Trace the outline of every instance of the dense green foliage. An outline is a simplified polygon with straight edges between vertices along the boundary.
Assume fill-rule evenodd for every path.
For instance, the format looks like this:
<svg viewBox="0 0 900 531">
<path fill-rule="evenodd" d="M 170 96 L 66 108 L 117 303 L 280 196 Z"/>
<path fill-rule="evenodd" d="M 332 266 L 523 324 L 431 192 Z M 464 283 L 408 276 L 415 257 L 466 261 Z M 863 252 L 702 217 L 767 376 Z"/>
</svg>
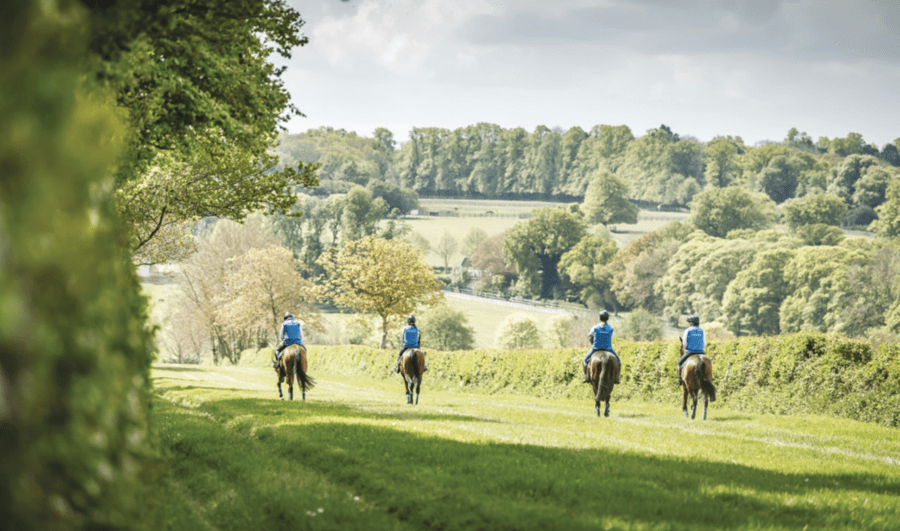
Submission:
<svg viewBox="0 0 900 531">
<path fill-rule="evenodd" d="M 792 130 L 782 143 L 765 143 L 755 147 L 745 145 L 740 137 L 717 137 L 705 143 L 678 135 L 664 124 L 637 138 L 627 126 L 598 125 L 587 132 L 576 126 L 564 132 L 540 126 L 530 133 L 521 128 L 505 129 L 496 125 L 483 123 L 453 130 L 437 128 L 415 128 L 398 149 L 391 133 L 381 127 L 372 137 L 361 137 L 353 132 L 323 128 L 300 134 L 283 136 L 277 151 L 283 163 L 290 165 L 299 160 L 324 164 L 319 173 L 324 191 L 345 192 L 352 185 L 384 180 L 429 196 L 456 196 L 507 199 L 514 198 L 581 199 L 598 175 L 610 174 L 628 185 L 625 198 L 648 205 L 687 205 L 704 187 L 721 188 L 737 186 L 765 194 L 776 203 L 826 190 L 842 197 L 850 207 L 865 206 L 873 208 L 882 202 L 887 181 L 900 175 L 899 139 L 880 150 L 863 142 L 860 134 L 850 133 L 846 139 L 821 139 L 819 148 L 804 134 Z"/>
<path fill-rule="evenodd" d="M 720 401 L 728 407 L 751 412 L 800 415 L 825 414 L 900 427 L 900 348 L 895 344 L 886 344 L 876 349 L 869 343 L 823 334 L 806 332 L 770 337 L 710 341 L 708 352 L 714 363 L 714 379 Z M 488 393 L 510 393 L 554 397 L 582 396 L 580 360 L 586 352 L 584 348 L 555 350 L 430 352 L 427 357 L 428 376 Z M 681 391 L 675 384 L 675 366 L 679 356 L 678 342 L 632 342 L 615 339 L 614 346 L 623 363 L 622 383 L 615 388 L 614 397 L 673 403 L 680 400 Z M 391 353 L 359 347 L 331 347 L 315 350 L 313 370 L 339 373 L 349 371 L 378 378 L 392 377 Z"/>
<path fill-rule="evenodd" d="M 289 58 L 292 50 L 308 41 L 299 31 L 304 23 L 299 14 L 282 0 L 175 0 L 161 3 L 136 0 L 119 0 L 108 2 L 82 2 L 88 9 L 84 22 L 88 41 L 81 57 L 75 56 L 89 82 L 111 94 L 128 127 L 122 133 L 126 143 L 116 171 L 117 203 L 123 223 L 129 228 L 129 244 L 144 264 L 180 260 L 192 250 L 185 238 L 186 224 L 204 216 L 229 217 L 239 221 L 252 212 L 268 206 L 282 212 L 293 205 L 292 186 L 316 184 L 313 165 L 301 163 L 276 170 L 277 158 L 267 152 L 276 140 L 277 129 L 295 109 L 281 78 L 285 68 L 272 64 L 273 53 Z"/>
<path fill-rule="evenodd" d="M 87 91 L 78 68 L 84 44 L 79 35 L 84 21 L 81 10 L 65 1 L 59 4 L 11 0 L 0 7 L 0 284 L 0 504 L 0 521 L 5 529 L 157 529 L 160 523 L 144 514 L 140 498 L 145 456 L 148 452 L 148 400 L 151 333 L 145 326 L 145 301 L 140 292 L 129 254 L 122 251 L 123 242 L 107 178 L 118 149 L 123 128 L 104 95 Z"/>
</svg>

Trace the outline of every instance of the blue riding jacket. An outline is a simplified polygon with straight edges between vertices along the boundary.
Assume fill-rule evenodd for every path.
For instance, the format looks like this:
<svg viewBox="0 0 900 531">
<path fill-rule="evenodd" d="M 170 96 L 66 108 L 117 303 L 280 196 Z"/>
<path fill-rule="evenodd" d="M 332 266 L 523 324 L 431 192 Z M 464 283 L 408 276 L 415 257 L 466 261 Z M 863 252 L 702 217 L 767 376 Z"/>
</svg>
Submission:
<svg viewBox="0 0 900 531">
<path fill-rule="evenodd" d="M 292 318 L 283 321 L 281 328 L 281 337 L 284 345 L 288 345 L 293 344 L 302 345 L 303 337 L 301 326 L 299 322 Z"/>
<path fill-rule="evenodd" d="M 685 354 L 691 354 L 704 353 L 706 346 L 706 340 L 704 331 L 698 326 L 691 326 L 685 330 L 682 339 L 682 343 L 684 347 Z"/>
<path fill-rule="evenodd" d="M 617 354 L 613 349 L 611 340 L 615 329 L 607 322 L 599 322 L 591 329 L 590 336 L 592 339 L 592 349 L 588 352 L 583 361 L 583 365 L 587 364 L 594 351 L 603 350 L 611 352 L 619 363 L 621 363 Z"/>
<path fill-rule="evenodd" d="M 402 347 L 403 349 L 410 348 L 418 348 L 420 335 L 418 330 L 415 325 L 410 324 L 405 327 L 402 332 L 401 336 L 403 345 Z"/>
</svg>

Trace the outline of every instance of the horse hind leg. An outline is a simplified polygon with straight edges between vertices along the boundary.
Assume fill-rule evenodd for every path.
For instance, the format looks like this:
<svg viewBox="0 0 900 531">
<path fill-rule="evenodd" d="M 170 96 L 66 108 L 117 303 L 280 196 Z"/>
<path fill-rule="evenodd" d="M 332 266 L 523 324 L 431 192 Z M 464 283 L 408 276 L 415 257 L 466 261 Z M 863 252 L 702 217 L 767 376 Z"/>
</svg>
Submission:
<svg viewBox="0 0 900 531">
<path fill-rule="evenodd" d="M 709 399 L 707 395 L 704 393 L 703 414 L 702 420 L 706 420 L 707 418 L 707 412 Z"/>
<path fill-rule="evenodd" d="M 605 406 L 604 417 L 609 417 L 609 410 L 610 404 L 608 400 L 605 402 Z"/>
</svg>

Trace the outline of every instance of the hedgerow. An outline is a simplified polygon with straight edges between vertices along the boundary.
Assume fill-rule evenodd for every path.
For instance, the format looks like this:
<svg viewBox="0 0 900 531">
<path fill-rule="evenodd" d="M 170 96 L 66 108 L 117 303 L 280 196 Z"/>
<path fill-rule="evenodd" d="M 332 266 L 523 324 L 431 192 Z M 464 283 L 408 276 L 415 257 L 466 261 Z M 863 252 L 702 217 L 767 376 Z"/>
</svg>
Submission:
<svg viewBox="0 0 900 531">
<path fill-rule="evenodd" d="M 12 2 L 0 10 L 0 185 L 0 520 L 4 529 L 128 529 L 157 528 L 160 522 L 148 519 L 141 496 L 144 457 L 150 452 L 148 424 L 151 331 L 146 326 L 146 308 L 129 255 L 123 251 L 107 176 L 117 154 L 113 140 L 122 136 L 109 102 L 87 94 L 79 80 L 77 35 L 81 27 L 78 10 L 35 2 Z"/>
<path fill-rule="evenodd" d="M 900 427 L 900 346 L 887 343 L 876 349 L 869 343 L 844 337 L 812 332 L 803 332 L 788 335 L 739 338 L 709 343 L 708 354 L 714 362 L 714 380 L 720 401 L 731 408 L 758 413 L 791 414 L 823 414 Z M 476 389 L 481 392 L 523 394 L 546 397 L 587 397 L 587 386 L 582 383 L 581 360 L 588 349 L 567 348 L 555 350 L 487 350 L 427 353 L 428 370 L 425 377 L 439 380 L 444 384 Z M 673 341 L 633 342 L 617 340 L 615 344 L 623 364 L 622 383 L 615 388 L 614 399 L 633 398 L 647 401 L 679 403 L 682 396 L 675 379 L 675 367 L 679 354 L 678 343 Z M 380 379 L 397 378 L 393 370 L 397 352 L 357 346 L 311 347 L 310 352 L 310 371 L 363 375 Z"/>
</svg>

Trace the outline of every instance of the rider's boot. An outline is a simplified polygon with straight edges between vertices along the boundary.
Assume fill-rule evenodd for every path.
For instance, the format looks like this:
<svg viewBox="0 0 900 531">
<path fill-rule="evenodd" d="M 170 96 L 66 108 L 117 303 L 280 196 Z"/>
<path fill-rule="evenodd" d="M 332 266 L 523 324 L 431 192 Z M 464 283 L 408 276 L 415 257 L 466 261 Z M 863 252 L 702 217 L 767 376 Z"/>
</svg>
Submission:
<svg viewBox="0 0 900 531">
<path fill-rule="evenodd" d="M 591 381 L 587 370 L 587 366 L 585 364 L 584 369 L 584 377 L 582 383 L 591 383 Z"/>
<path fill-rule="evenodd" d="M 619 368 L 616 369 L 614 384 L 620 384 L 620 377 L 621 369 Z"/>
</svg>

